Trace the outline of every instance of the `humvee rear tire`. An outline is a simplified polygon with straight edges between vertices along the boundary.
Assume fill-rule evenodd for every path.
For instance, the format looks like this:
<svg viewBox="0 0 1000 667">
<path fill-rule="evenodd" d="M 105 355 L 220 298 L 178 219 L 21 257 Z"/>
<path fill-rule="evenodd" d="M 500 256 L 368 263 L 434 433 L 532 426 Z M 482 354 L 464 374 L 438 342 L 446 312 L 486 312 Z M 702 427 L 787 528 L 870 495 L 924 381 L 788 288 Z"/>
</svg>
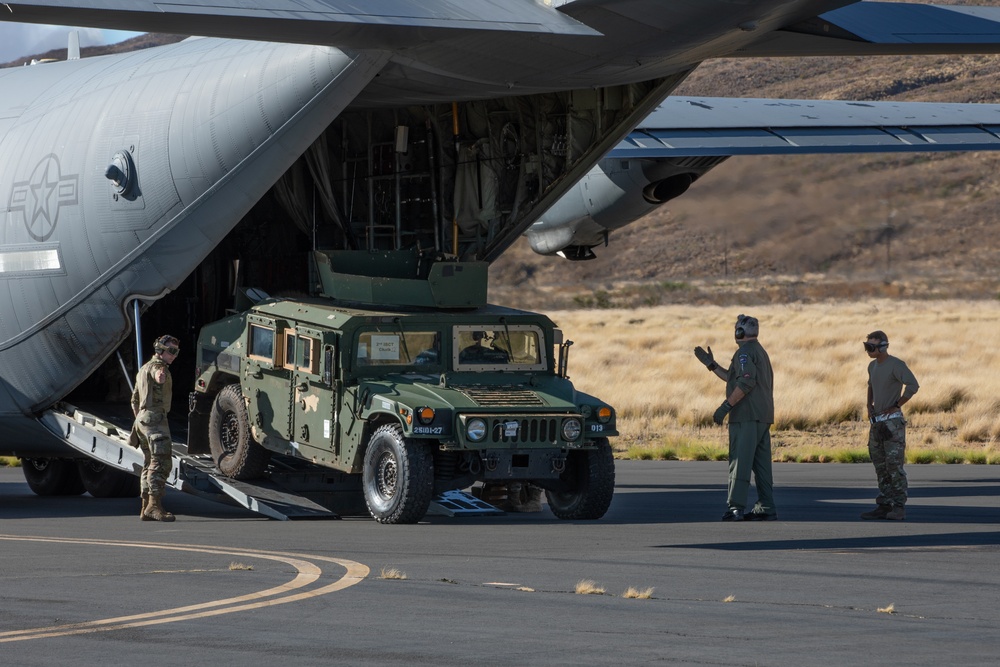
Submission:
<svg viewBox="0 0 1000 667">
<path fill-rule="evenodd" d="M 92 459 L 78 460 L 78 472 L 84 488 L 92 496 L 96 498 L 120 498 L 137 497 L 140 493 L 140 478 L 122 470 L 115 469 L 102 462 Z"/>
<path fill-rule="evenodd" d="M 401 427 L 396 423 L 379 427 L 370 439 L 365 453 L 363 472 L 363 489 L 366 503 L 372 517 L 380 523 L 389 524 L 415 523 L 424 517 L 429 507 L 433 489 L 433 460 L 431 451 L 427 445 L 404 438 Z"/>
<path fill-rule="evenodd" d="M 239 480 L 249 480 L 261 477 L 266 470 L 270 457 L 270 452 L 253 439 L 250 426 L 250 420 L 246 404 L 238 384 L 229 384 L 221 390 L 213 403 L 209 421 L 209 443 L 212 456 L 217 468 L 228 477 Z"/>
<path fill-rule="evenodd" d="M 25 458 L 21 462 L 24 475 L 29 488 L 38 496 L 60 496 L 79 495 L 84 493 L 85 489 L 79 475 L 77 466 L 75 461 L 70 459 L 42 458 L 31 459 Z"/>
<path fill-rule="evenodd" d="M 546 496 L 550 509 L 556 517 L 566 520 L 599 520 L 608 510 L 614 493 L 615 473 L 614 459 L 610 444 L 607 438 L 596 439 L 597 450 L 570 451 L 565 470 L 559 478 L 569 487 L 564 491 L 546 490 Z"/>
</svg>

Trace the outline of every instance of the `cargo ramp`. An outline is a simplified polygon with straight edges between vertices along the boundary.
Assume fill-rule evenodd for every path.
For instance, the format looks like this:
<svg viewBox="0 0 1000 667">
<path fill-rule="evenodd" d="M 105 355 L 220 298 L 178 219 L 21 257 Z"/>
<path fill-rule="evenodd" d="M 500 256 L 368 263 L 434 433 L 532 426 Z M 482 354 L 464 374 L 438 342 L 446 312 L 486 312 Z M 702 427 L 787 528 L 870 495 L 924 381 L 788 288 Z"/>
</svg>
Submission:
<svg viewBox="0 0 1000 667">
<path fill-rule="evenodd" d="M 240 507 L 276 520 L 339 519 L 342 513 L 367 516 L 359 477 L 331 470 L 289 457 L 274 455 L 265 479 L 241 481 L 226 477 L 217 470 L 211 457 L 206 455 L 188 455 L 186 443 L 174 440 L 171 472 L 166 484 L 171 488 L 206 499 Z M 104 418 L 62 402 L 43 413 L 38 419 L 45 428 L 73 449 L 112 468 L 139 476 L 143 463 L 142 451 L 128 444 L 131 424 L 123 425 L 121 420 Z M 499 514 L 503 512 L 463 491 L 450 491 L 433 499 L 428 514 L 449 516 Z"/>
</svg>

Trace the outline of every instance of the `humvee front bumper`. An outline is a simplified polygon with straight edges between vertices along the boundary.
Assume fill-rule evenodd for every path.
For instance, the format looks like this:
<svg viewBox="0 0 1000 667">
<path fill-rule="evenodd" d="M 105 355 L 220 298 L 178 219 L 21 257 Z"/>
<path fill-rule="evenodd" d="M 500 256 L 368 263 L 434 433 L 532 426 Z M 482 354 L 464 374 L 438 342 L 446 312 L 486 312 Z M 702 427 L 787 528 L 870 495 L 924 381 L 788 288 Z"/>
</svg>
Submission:
<svg viewBox="0 0 1000 667">
<path fill-rule="evenodd" d="M 557 479 L 565 469 L 567 452 L 559 449 L 540 449 L 508 450 L 488 449 L 481 452 L 482 470 L 480 478 L 484 480 Z"/>
</svg>

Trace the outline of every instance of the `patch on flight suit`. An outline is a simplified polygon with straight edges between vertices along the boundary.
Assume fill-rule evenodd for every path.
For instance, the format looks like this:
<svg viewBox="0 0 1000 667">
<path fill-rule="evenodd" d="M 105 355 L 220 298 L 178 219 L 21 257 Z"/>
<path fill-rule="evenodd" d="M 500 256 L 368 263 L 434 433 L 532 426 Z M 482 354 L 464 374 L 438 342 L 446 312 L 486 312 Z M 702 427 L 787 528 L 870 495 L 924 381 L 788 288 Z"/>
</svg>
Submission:
<svg viewBox="0 0 1000 667">
<path fill-rule="evenodd" d="M 739 362 L 741 366 L 741 370 L 744 369 L 746 364 L 748 360 L 748 355 L 746 354 L 740 354 L 738 358 Z"/>
</svg>

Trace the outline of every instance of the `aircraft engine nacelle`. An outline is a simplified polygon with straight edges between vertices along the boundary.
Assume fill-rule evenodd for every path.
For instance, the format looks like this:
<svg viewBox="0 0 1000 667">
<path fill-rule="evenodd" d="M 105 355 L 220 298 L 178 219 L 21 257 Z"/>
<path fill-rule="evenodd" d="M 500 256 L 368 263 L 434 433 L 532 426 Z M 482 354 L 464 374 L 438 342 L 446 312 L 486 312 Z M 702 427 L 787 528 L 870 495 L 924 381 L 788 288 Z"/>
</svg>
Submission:
<svg viewBox="0 0 1000 667">
<path fill-rule="evenodd" d="M 589 259 L 594 257 L 591 247 L 606 244 L 609 233 L 641 218 L 665 203 L 683 194 L 696 179 L 726 158 L 715 157 L 666 160 L 607 158 L 602 160 L 536 222 L 524 233 L 535 252 L 545 255 L 558 254 L 568 259 Z"/>
</svg>

